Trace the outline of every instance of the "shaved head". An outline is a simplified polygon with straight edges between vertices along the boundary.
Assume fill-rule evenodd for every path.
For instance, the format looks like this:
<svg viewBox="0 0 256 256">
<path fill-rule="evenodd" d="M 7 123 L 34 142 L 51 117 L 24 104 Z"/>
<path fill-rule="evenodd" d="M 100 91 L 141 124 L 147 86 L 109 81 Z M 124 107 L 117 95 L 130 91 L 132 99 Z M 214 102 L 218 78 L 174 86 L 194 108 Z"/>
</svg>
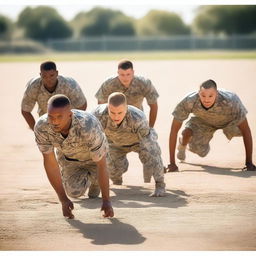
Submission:
<svg viewBox="0 0 256 256">
<path fill-rule="evenodd" d="M 115 107 L 119 106 L 123 104 L 123 105 L 127 105 L 127 102 L 126 97 L 123 93 L 117 92 L 113 92 L 115 93 L 110 94 L 108 98 L 108 104 L 109 104 Z"/>
<path fill-rule="evenodd" d="M 71 105 L 70 101 L 68 97 L 62 94 L 58 94 L 53 96 L 48 100 L 48 109 L 51 108 L 61 108 L 69 106 L 71 106 Z"/>
</svg>

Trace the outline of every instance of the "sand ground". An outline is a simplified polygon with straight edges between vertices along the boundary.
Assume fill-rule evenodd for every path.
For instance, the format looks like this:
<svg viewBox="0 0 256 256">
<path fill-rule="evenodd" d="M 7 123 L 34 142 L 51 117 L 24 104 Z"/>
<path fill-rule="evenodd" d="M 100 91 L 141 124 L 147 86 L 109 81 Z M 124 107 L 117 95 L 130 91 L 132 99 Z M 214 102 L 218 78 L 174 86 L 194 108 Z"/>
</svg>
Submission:
<svg viewBox="0 0 256 256">
<path fill-rule="evenodd" d="M 42 165 L 42 157 L 35 144 L 33 133 L 28 128 L 20 113 L 20 103 L 26 82 L 39 73 L 39 63 L 0 63 L 1 85 L 0 168 L 0 250 L 7 250 L 136 250 L 245 250 L 256 250 L 256 173 L 240 171 L 244 164 L 244 150 L 242 138 L 236 138 L 229 142 L 224 136 L 221 131 L 217 131 L 211 143 L 211 151 L 207 157 L 201 158 L 189 152 L 185 163 L 179 164 L 180 172 L 165 174 L 167 188 L 166 198 L 148 198 L 154 187 L 153 181 L 149 184 L 143 184 L 142 167 L 136 154 L 129 154 L 130 166 L 128 171 L 124 176 L 124 186 L 111 186 L 112 200 L 115 212 L 115 219 L 103 219 L 99 210 L 101 199 L 90 200 L 86 197 L 80 200 L 74 200 L 75 220 L 67 220 L 62 217 L 61 208 L 56 195 L 48 181 Z M 168 139 L 171 121 L 171 112 L 179 100 L 190 91 L 197 90 L 199 83 L 212 77 L 222 87 L 237 93 L 249 111 L 247 118 L 250 124 L 254 141 L 256 146 L 256 60 L 209 60 L 207 61 L 139 61 L 135 63 L 135 72 L 150 78 L 159 91 L 159 113 L 156 125 L 164 163 L 168 165 Z M 104 62 L 57 62 L 60 74 L 73 77 L 80 83 L 88 100 L 88 110 L 92 110 L 96 105 L 95 92 L 105 78 L 116 73 L 116 62 L 108 61 Z M 256 163 L 256 149 L 254 145 L 254 160 Z"/>
</svg>

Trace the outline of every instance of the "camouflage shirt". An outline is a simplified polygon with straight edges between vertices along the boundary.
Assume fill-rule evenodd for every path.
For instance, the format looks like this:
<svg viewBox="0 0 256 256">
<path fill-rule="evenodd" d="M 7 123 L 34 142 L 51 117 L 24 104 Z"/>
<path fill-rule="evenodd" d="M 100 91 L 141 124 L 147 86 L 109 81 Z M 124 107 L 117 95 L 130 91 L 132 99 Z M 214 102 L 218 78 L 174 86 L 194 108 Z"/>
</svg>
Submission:
<svg viewBox="0 0 256 256">
<path fill-rule="evenodd" d="M 246 117 L 247 111 L 238 96 L 234 93 L 223 90 L 218 90 L 218 94 L 216 100 L 216 101 L 212 107 L 208 109 L 204 108 L 201 103 L 198 92 L 194 92 L 187 95 L 176 107 L 172 114 L 173 114 L 174 118 L 182 122 L 187 119 L 190 113 L 199 118 L 205 123 L 213 127 L 218 128 L 223 128 L 229 125 L 239 125 Z"/>
<path fill-rule="evenodd" d="M 42 79 L 40 78 L 33 79 L 28 82 L 22 101 L 21 106 L 23 111 L 30 112 L 32 111 L 36 103 L 38 103 L 38 111 L 39 117 L 47 112 L 47 103 L 50 97 L 57 94 L 63 94 L 67 96 L 70 100 L 73 108 L 78 108 L 86 103 L 86 99 L 80 87 L 77 82 L 73 79 L 68 77 L 58 76 L 58 82 L 55 91 L 51 93 L 45 88 L 42 82 Z"/>
<path fill-rule="evenodd" d="M 134 78 L 128 88 L 125 87 L 120 81 L 118 77 L 113 77 L 106 80 L 101 86 L 97 92 L 95 96 L 97 99 L 103 103 L 107 103 L 109 95 L 114 92 L 120 92 L 124 94 L 126 96 L 128 104 L 136 107 L 142 110 L 143 110 L 142 103 L 143 103 L 143 99 L 146 98 L 148 104 L 154 104 L 156 103 L 159 96 L 155 88 L 152 84 L 150 80 L 140 76 L 134 76 Z"/>
<path fill-rule="evenodd" d="M 147 138 L 150 133 L 150 128 L 148 122 L 144 113 L 140 110 L 132 106 L 128 106 L 128 109 L 126 115 L 120 125 L 114 123 L 109 116 L 108 112 L 108 108 L 107 104 L 101 104 L 92 112 L 100 121 L 110 144 L 114 144 L 118 146 L 129 146 L 140 143 Z"/>
<path fill-rule="evenodd" d="M 105 135 L 102 129 L 100 122 L 92 115 L 84 111 L 80 110 L 72 110 L 73 114 L 71 127 L 67 138 L 64 138 L 61 133 L 55 132 L 51 129 L 51 126 L 48 122 L 47 113 L 40 117 L 35 126 L 34 130 L 35 134 L 36 142 L 40 151 L 45 154 L 53 152 L 55 147 L 56 148 L 67 157 L 71 159 L 75 159 L 81 161 L 86 161 L 91 159 L 96 162 L 100 160 L 104 156 L 107 151 L 107 146 L 108 146 Z"/>
</svg>

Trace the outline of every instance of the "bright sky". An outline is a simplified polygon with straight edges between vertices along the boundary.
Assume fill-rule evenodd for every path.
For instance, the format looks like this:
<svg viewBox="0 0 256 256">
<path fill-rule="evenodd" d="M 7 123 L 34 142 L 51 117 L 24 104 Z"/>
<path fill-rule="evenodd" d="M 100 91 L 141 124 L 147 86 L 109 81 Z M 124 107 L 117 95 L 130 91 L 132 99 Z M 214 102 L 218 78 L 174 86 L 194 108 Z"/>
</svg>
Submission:
<svg viewBox="0 0 256 256">
<path fill-rule="evenodd" d="M 30 6 L 34 7 L 38 5 L 46 5 L 51 6 L 57 9 L 58 11 L 65 19 L 70 20 L 78 13 L 81 11 L 87 11 L 91 9 L 96 6 L 99 6 L 113 9 L 120 10 L 127 15 L 132 16 L 136 18 L 140 18 L 144 16 L 149 10 L 154 9 L 165 10 L 174 12 L 180 15 L 186 23 L 190 24 L 195 15 L 195 11 L 199 5 L 215 4 L 241 4 L 245 5 L 252 4 L 256 4 L 256 0 L 187 0 L 129 0 L 125 1 L 117 0 L 48 0 L 19 0 L 21 1 L 13 0 L 0 0 L 0 13 L 9 17 L 16 21 L 18 15 L 26 6 Z"/>
</svg>

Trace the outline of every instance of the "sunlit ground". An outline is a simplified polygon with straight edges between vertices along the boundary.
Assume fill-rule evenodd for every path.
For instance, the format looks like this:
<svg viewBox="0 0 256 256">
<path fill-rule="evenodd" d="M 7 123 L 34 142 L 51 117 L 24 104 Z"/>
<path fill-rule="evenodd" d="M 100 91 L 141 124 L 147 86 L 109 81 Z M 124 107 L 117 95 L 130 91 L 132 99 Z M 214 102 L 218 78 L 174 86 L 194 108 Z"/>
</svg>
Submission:
<svg viewBox="0 0 256 256">
<path fill-rule="evenodd" d="M 224 51 L 208 50 L 206 51 L 202 50 L 200 51 L 151 51 L 135 52 L 137 51 L 129 52 L 69 52 L 65 53 L 61 52 L 50 52 L 42 54 L 10 54 L 8 53 L 0 55 L 0 62 L 21 62 L 40 61 L 43 59 L 51 59 L 57 61 L 87 61 L 110 60 L 118 60 L 124 58 L 128 58 L 134 60 L 178 60 L 189 59 L 193 60 L 200 59 L 256 59 L 256 50 L 246 51 Z"/>
</svg>

